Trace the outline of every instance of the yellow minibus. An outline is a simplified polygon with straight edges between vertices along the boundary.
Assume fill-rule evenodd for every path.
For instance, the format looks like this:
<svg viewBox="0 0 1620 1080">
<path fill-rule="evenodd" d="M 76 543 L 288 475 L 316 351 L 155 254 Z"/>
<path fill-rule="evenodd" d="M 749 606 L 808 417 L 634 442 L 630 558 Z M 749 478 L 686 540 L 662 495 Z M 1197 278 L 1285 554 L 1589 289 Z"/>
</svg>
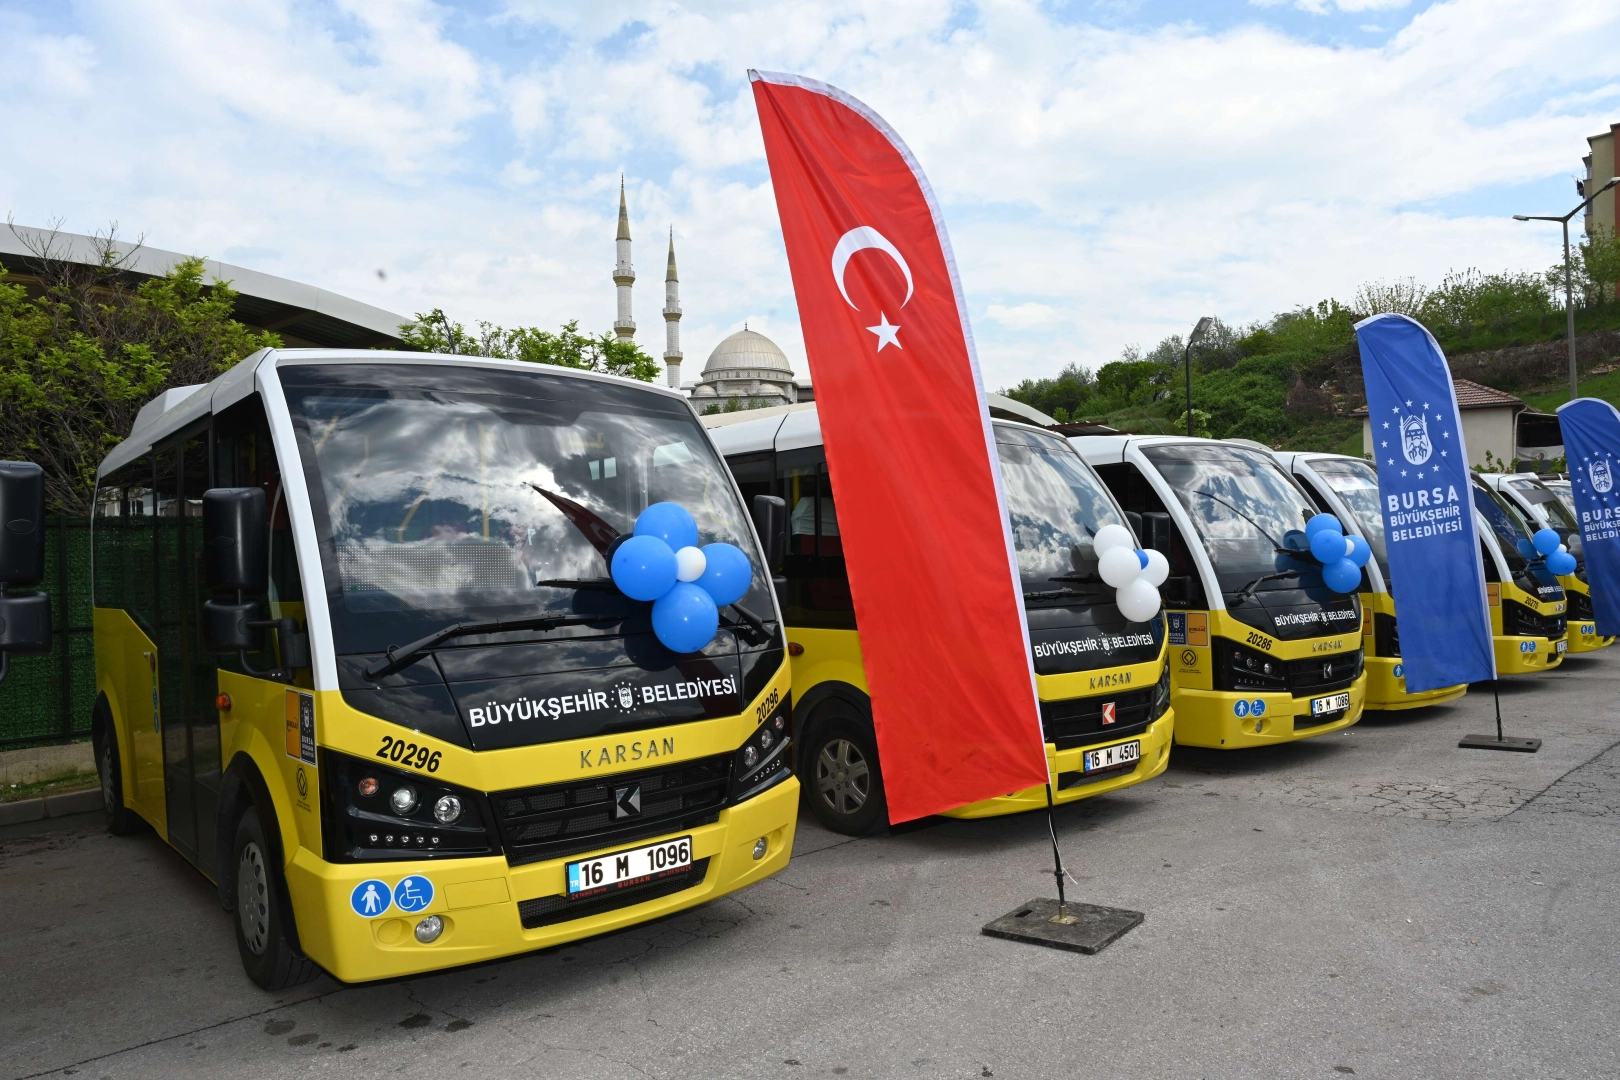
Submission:
<svg viewBox="0 0 1620 1080">
<path fill-rule="evenodd" d="M 1532 674 L 1559 666 L 1568 648 L 1565 593 L 1560 583 L 1527 543 L 1535 531 L 1519 512 L 1476 474 L 1470 479 L 1480 536 L 1498 675 Z"/>
<path fill-rule="evenodd" d="M 786 765 L 791 727 L 785 640 L 756 533 L 733 482 L 684 399 L 667 389 L 560 367 L 411 352 L 262 349 L 206 385 L 172 389 L 142 409 L 131 433 L 100 465 L 93 521 L 94 631 L 97 687 L 92 730 L 114 833 L 150 826 L 217 886 L 249 977 L 271 990 L 324 971 L 345 982 L 399 976 L 538 949 L 660 917 L 763 879 L 788 863 L 799 787 Z M 748 593 L 719 611 L 713 639 L 693 654 L 672 653 L 652 633 L 650 607 L 613 587 L 609 558 L 646 506 L 669 501 L 689 510 L 703 542 L 738 546 L 754 568 Z"/>
<path fill-rule="evenodd" d="M 1132 623 L 1114 605 L 1114 590 L 1100 581 L 1092 540 L 1105 525 L 1127 526 L 1128 520 L 1104 487 L 1061 437 L 1029 425 L 996 418 L 992 423 L 1020 572 L 1054 801 L 1062 804 L 1135 785 L 1166 769 L 1174 718 L 1170 705 L 1163 616 Z M 886 822 L 882 763 L 879 759 L 850 583 L 845 567 L 836 500 L 814 403 L 703 417 L 745 496 L 782 500 L 789 520 L 788 545 L 779 562 L 793 680 L 798 772 L 811 812 L 829 829 L 856 836 Z M 1047 806 L 1045 788 L 1037 787 L 958 807 L 947 816 L 977 819 Z"/>
<path fill-rule="evenodd" d="M 1070 439 L 1127 511 L 1141 515 L 1149 544 L 1167 552 L 1171 573 L 1162 589 L 1167 617 L 1177 744 L 1222 749 L 1256 747 L 1318 736 L 1352 726 L 1363 716 L 1366 682 L 1362 656 L 1361 610 L 1355 593 L 1335 593 L 1323 583 L 1321 565 L 1310 555 L 1304 529 L 1318 509 L 1264 446 L 1173 436 L 1097 435 Z"/>
<path fill-rule="evenodd" d="M 1377 473 L 1371 461 L 1339 454 L 1277 451 L 1275 456 L 1324 512 L 1336 515 L 1348 531 L 1353 531 L 1367 541 L 1373 557 L 1364 569 L 1361 589 L 1363 653 L 1367 677 L 1366 709 L 1394 711 L 1441 703 L 1465 695 L 1467 684 L 1413 693 L 1406 690 L 1384 535 L 1384 518 L 1379 503 Z"/>
</svg>

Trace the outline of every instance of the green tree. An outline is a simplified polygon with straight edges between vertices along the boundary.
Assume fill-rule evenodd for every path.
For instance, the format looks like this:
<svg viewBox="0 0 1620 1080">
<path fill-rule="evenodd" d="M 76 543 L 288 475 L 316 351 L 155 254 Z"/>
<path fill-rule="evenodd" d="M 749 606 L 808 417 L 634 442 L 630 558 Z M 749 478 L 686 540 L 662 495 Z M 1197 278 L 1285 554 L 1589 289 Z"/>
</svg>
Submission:
<svg viewBox="0 0 1620 1080">
<path fill-rule="evenodd" d="M 112 231 L 97 240 L 97 260 L 89 265 L 65 258 L 54 231 L 39 242 L 25 239 L 32 253 L 31 268 L 42 286 L 38 296 L 0 271 L 0 459 L 29 459 L 43 467 L 50 511 L 86 517 L 91 509 L 97 468 L 107 453 L 129 433 L 139 407 L 168 388 L 206 382 L 258 349 L 280 345 L 276 334 L 252 330 L 232 319 L 236 295 L 227 282 L 206 282 L 202 258 L 184 259 L 162 277 L 142 278 L 126 269 L 135 248 L 120 248 Z"/>
<path fill-rule="evenodd" d="M 440 308 L 416 315 L 416 322 L 400 326 L 400 337 L 408 350 L 482 356 L 554 365 L 627 377 L 646 382 L 655 380 L 662 368 L 632 341 L 620 341 L 611 331 L 594 337 L 578 331 L 578 320 L 569 321 L 556 333 L 532 327 L 507 328 L 481 321 L 477 332 L 469 332 L 460 322 L 451 322 Z"/>
</svg>

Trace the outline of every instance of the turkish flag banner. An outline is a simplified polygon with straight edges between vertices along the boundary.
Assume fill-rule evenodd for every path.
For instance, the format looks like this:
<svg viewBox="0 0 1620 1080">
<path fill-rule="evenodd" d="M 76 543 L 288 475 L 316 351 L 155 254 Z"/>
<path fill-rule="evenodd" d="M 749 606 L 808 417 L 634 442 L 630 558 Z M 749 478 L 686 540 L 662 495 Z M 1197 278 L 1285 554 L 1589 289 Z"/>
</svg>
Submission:
<svg viewBox="0 0 1620 1080">
<path fill-rule="evenodd" d="M 796 76 L 750 72 L 808 356 L 860 637 L 890 821 L 905 821 L 1049 782 L 1021 589 L 984 391 L 955 266 L 938 208 L 917 161 L 891 128 L 866 106 L 833 87 Z"/>
</svg>

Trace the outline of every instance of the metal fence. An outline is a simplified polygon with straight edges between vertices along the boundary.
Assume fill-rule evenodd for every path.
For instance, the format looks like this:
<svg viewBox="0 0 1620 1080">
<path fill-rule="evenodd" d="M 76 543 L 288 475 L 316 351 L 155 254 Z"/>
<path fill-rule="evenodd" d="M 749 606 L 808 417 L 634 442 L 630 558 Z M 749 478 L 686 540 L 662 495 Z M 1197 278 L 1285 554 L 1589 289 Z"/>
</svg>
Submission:
<svg viewBox="0 0 1620 1080">
<path fill-rule="evenodd" d="M 84 519 L 53 517 L 46 521 L 46 576 L 40 587 L 52 597 L 53 644 L 50 653 L 34 656 L 12 656 L 10 675 L 0 687 L 0 749 L 67 741 L 89 735 L 95 692 L 95 673 L 92 620 L 90 521 Z"/>
</svg>

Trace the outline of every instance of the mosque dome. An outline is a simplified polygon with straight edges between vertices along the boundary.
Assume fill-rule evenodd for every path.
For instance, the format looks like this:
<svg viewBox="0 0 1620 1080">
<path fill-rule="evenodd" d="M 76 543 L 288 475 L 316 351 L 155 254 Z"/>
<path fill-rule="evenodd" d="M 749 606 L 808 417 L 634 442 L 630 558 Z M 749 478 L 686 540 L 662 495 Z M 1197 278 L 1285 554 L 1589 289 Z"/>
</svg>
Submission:
<svg viewBox="0 0 1620 1080">
<path fill-rule="evenodd" d="M 760 370 L 764 377 L 786 377 L 791 380 L 793 369 L 783 351 L 765 335 L 744 328 L 721 341 L 711 353 L 703 370 L 703 374 L 729 378 L 736 369 Z"/>
<path fill-rule="evenodd" d="M 710 354 L 699 380 L 692 393 L 694 399 L 718 402 L 736 399 L 734 407 L 754 408 L 793 403 L 796 399 L 795 376 L 791 365 L 783 351 L 767 337 L 746 328 L 722 340 Z"/>
</svg>

